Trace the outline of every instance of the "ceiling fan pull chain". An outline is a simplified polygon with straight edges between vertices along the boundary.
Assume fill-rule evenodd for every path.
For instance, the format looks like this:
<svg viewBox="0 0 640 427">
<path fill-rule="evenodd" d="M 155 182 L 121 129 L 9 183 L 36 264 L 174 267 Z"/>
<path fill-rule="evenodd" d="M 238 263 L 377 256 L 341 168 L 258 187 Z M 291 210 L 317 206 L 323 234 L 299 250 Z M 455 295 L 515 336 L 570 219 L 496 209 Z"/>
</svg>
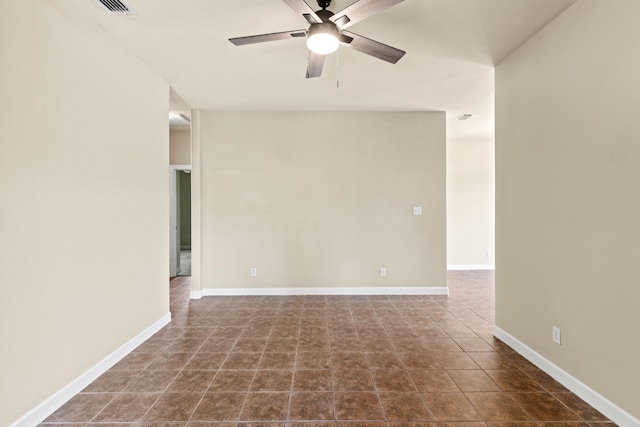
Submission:
<svg viewBox="0 0 640 427">
<path fill-rule="evenodd" d="M 336 52 L 336 72 L 337 70 L 336 77 L 336 88 L 339 89 L 339 70 L 340 72 L 339 63 L 339 50 L 340 50 L 339 48 Z"/>
</svg>

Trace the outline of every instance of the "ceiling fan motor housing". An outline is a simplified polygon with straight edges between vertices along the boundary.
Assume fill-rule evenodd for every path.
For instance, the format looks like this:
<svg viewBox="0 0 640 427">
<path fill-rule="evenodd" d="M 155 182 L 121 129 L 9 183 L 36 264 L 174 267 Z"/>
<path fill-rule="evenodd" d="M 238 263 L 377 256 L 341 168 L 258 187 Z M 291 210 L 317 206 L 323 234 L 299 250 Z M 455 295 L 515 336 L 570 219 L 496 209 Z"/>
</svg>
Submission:
<svg viewBox="0 0 640 427">
<path fill-rule="evenodd" d="M 323 22 L 319 24 L 311 24 L 307 32 L 307 36 L 309 37 L 315 34 L 321 33 L 334 35 L 337 39 L 339 36 L 339 31 L 335 23 L 329 20 L 330 17 L 334 15 L 334 13 L 330 11 L 322 9 L 316 12 L 318 16 Z M 330 1 L 327 2 L 330 3 Z"/>
</svg>

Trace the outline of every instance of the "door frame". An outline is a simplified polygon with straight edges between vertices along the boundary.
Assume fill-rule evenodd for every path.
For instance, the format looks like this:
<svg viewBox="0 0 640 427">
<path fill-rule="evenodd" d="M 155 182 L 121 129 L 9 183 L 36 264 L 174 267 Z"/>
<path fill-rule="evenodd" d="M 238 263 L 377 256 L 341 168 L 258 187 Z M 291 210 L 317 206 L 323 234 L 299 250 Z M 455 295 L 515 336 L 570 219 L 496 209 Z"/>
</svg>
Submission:
<svg viewBox="0 0 640 427">
<path fill-rule="evenodd" d="M 170 212 L 169 223 L 170 247 L 170 277 L 176 277 L 180 270 L 179 265 L 180 260 L 179 255 L 180 251 L 179 238 L 179 227 L 178 220 L 179 216 L 178 195 L 179 191 L 178 186 L 177 174 L 179 171 L 192 170 L 192 165 L 169 165 L 169 182 L 170 204 L 169 208 Z"/>
</svg>

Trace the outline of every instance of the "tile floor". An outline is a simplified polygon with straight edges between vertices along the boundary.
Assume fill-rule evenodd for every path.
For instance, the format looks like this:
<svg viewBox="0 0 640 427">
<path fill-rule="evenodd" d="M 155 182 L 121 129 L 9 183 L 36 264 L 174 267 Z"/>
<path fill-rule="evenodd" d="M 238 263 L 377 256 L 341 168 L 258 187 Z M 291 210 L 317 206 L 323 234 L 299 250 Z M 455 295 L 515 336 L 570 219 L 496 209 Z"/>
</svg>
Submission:
<svg viewBox="0 0 640 427">
<path fill-rule="evenodd" d="M 613 426 L 606 418 L 491 335 L 494 310 L 493 272 L 451 272 L 449 276 L 450 296 L 368 296 L 232 297 L 206 297 L 201 300 L 189 300 L 190 277 L 177 277 L 170 282 L 173 321 L 49 417 L 42 425 L 85 426 L 348 427 L 458 427 Z"/>
</svg>

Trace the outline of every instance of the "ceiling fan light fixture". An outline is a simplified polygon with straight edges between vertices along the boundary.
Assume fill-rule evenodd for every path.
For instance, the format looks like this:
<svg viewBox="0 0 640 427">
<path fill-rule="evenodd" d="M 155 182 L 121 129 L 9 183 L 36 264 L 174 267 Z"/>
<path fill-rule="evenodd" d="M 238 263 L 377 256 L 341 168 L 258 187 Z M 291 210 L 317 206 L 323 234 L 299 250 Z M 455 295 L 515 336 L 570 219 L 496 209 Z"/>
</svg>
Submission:
<svg viewBox="0 0 640 427">
<path fill-rule="evenodd" d="M 339 46 L 338 31 L 335 25 L 331 22 L 319 24 L 312 24 L 307 34 L 307 46 L 310 51 L 320 55 L 324 55 L 335 52 Z"/>
<path fill-rule="evenodd" d="M 324 55 L 329 54 L 334 52 L 338 49 L 339 45 L 339 40 L 335 36 L 331 34 L 322 33 L 318 33 L 310 36 L 307 40 L 307 45 L 308 49 L 317 54 Z"/>
</svg>

